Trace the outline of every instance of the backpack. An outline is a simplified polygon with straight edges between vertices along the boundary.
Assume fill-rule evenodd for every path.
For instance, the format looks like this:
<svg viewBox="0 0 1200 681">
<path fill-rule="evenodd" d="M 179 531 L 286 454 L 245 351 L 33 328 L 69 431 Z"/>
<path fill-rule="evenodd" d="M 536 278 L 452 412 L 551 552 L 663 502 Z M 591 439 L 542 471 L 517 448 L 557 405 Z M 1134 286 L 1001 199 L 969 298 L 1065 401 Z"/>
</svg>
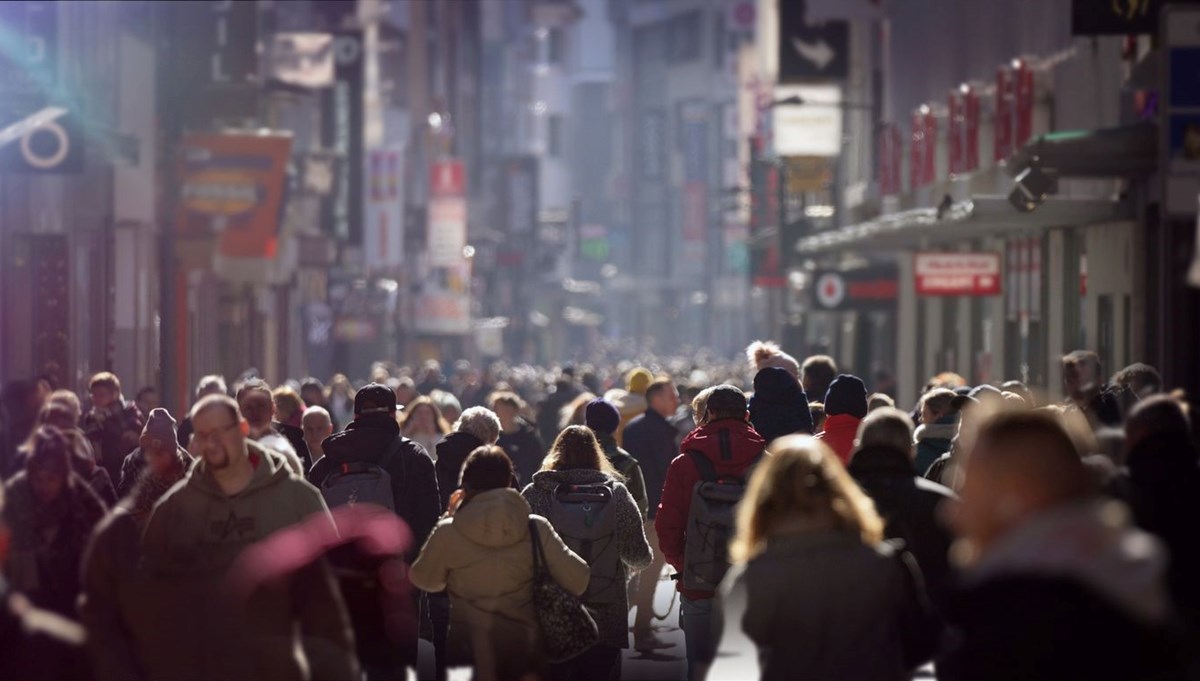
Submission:
<svg viewBox="0 0 1200 681">
<path fill-rule="evenodd" d="M 388 471 L 392 459 L 398 454 L 405 439 L 398 436 L 377 462 L 350 462 L 338 464 L 338 468 L 321 482 L 320 490 L 329 508 L 360 503 L 374 504 L 395 512 L 396 507 L 391 475 Z"/>
<path fill-rule="evenodd" d="M 741 476 L 718 476 L 712 462 L 699 451 L 686 452 L 700 473 L 700 479 L 694 487 L 687 521 L 682 588 L 700 591 L 715 591 L 729 568 L 728 548 L 735 531 L 735 508 L 745 495 L 748 474 L 763 456 L 761 452 Z"/>
<path fill-rule="evenodd" d="M 581 485 L 559 484 L 553 493 L 548 519 L 565 543 L 589 565 L 591 574 L 587 589 L 582 597 L 583 603 L 592 606 L 620 603 L 625 594 L 626 584 L 619 553 L 616 509 L 613 503 L 613 489 L 611 483 Z"/>
</svg>

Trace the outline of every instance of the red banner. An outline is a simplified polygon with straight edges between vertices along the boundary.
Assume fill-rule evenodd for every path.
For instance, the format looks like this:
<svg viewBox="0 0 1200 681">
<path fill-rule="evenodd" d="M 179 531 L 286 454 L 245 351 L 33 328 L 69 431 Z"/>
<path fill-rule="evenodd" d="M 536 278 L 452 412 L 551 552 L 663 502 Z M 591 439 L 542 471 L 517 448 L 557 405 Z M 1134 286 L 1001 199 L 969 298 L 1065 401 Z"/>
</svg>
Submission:
<svg viewBox="0 0 1200 681">
<path fill-rule="evenodd" d="M 1013 96 L 1013 88 L 1012 75 L 1007 67 L 1001 66 L 997 72 L 995 101 L 994 132 L 994 161 L 999 162 L 1007 160 L 1012 153 L 1012 115 L 1011 108 Z"/>
<path fill-rule="evenodd" d="M 957 87 L 949 91 L 947 102 L 949 114 L 948 119 L 948 171 L 951 176 L 957 175 L 963 172 L 965 167 L 963 151 L 963 122 L 961 93 Z"/>
<path fill-rule="evenodd" d="M 894 123 L 887 123 L 882 130 L 879 139 L 879 151 L 878 156 L 880 195 L 885 196 L 899 194 L 902 190 L 902 147 L 899 127 Z"/>
<path fill-rule="evenodd" d="M 979 168 L 979 120 L 980 112 L 978 92 L 972 86 L 966 86 L 963 95 L 963 126 L 965 135 L 963 172 L 971 172 Z"/>
<path fill-rule="evenodd" d="M 928 185 L 933 184 L 937 178 L 936 166 L 937 150 L 937 121 L 931 107 L 924 107 L 924 135 L 923 144 L 924 150 L 922 155 L 923 165 L 923 184 Z"/>
<path fill-rule="evenodd" d="M 436 161 L 431 165 L 429 184 L 431 197 L 460 197 L 465 196 L 465 174 L 463 161 L 454 159 Z"/>
<path fill-rule="evenodd" d="M 914 190 L 924 185 L 924 178 L 925 128 L 923 116 L 920 110 L 916 110 L 912 113 L 909 164 L 909 190 Z"/>
<path fill-rule="evenodd" d="M 1000 254 L 982 252 L 978 253 L 916 253 L 915 258 L 916 291 L 918 295 L 931 296 L 989 296 L 1001 294 L 1001 283 Z"/>
<path fill-rule="evenodd" d="M 1017 60 L 1013 76 L 1015 91 L 1014 151 L 1024 145 L 1032 137 L 1034 100 L 1034 72 L 1028 63 L 1022 60 Z"/>
</svg>

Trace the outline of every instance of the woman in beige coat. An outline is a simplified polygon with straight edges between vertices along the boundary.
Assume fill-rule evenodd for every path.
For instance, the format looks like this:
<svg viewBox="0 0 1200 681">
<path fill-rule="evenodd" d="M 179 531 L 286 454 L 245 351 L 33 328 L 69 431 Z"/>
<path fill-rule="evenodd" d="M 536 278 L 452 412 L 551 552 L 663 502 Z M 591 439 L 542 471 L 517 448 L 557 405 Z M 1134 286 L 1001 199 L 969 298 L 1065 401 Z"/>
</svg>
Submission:
<svg viewBox="0 0 1200 681">
<path fill-rule="evenodd" d="M 532 600 L 533 557 L 529 524 L 531 519 L 537 529 L 551 576 L 565 589 L 577 595 L 584 593 L 591 575 L 587 564 L 564 544 L 550 524 L 543 517 L 531 515 L 530 506 L 512 486 L 513 465 L 501 448 L 486 445 L 473 451 L 462 467 L 461 487 L 451 498 L 447 516 L 436 526 L 411 569 L 411 580 L 415 587 L 430 593 L 447 589 L 450 597 L 449 666 L 473 666 L 475 681 L 516 680 L 531 674 L 544 678 L 547 666 Z"/>
</svg>

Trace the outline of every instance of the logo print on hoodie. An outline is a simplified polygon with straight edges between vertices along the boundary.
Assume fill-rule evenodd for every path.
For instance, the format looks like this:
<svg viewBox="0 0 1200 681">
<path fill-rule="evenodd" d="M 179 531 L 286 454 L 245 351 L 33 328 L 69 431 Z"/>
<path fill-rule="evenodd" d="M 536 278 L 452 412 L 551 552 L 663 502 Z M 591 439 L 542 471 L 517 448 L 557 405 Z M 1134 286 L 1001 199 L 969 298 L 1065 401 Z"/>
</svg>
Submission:
<svg viewBox="0 0 1200 681">
<path fill-rule="evenodd" d="M 212 522 L 211 529 L 212 534 L 217 535 L 222 540 L 227 540 L 231 533 L 236 533 L 238 538 L 254 531 L 255 527 L 255 520 L 253 516 L 242 517 L 238 517 L 232 509 L 231 509 L 227 518 L 223 521 Z"/>
</svg>

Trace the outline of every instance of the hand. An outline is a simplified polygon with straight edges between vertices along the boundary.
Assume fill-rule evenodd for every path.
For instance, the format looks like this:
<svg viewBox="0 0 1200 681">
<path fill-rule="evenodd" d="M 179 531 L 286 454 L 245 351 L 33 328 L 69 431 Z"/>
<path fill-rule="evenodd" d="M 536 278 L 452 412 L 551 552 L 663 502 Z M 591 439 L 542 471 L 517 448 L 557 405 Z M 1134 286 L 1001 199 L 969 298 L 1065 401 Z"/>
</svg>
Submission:
<svg viewBox="0 0 1200 681">
<path fill-rule="evenodd" d="M 465 498 L 465 492 L 461 489 L 457 489 L 452 494 L 449 500 L 447 512 L 447 516 L 453 516 L 455 512 L 462 504 Z"/>
</svg>

